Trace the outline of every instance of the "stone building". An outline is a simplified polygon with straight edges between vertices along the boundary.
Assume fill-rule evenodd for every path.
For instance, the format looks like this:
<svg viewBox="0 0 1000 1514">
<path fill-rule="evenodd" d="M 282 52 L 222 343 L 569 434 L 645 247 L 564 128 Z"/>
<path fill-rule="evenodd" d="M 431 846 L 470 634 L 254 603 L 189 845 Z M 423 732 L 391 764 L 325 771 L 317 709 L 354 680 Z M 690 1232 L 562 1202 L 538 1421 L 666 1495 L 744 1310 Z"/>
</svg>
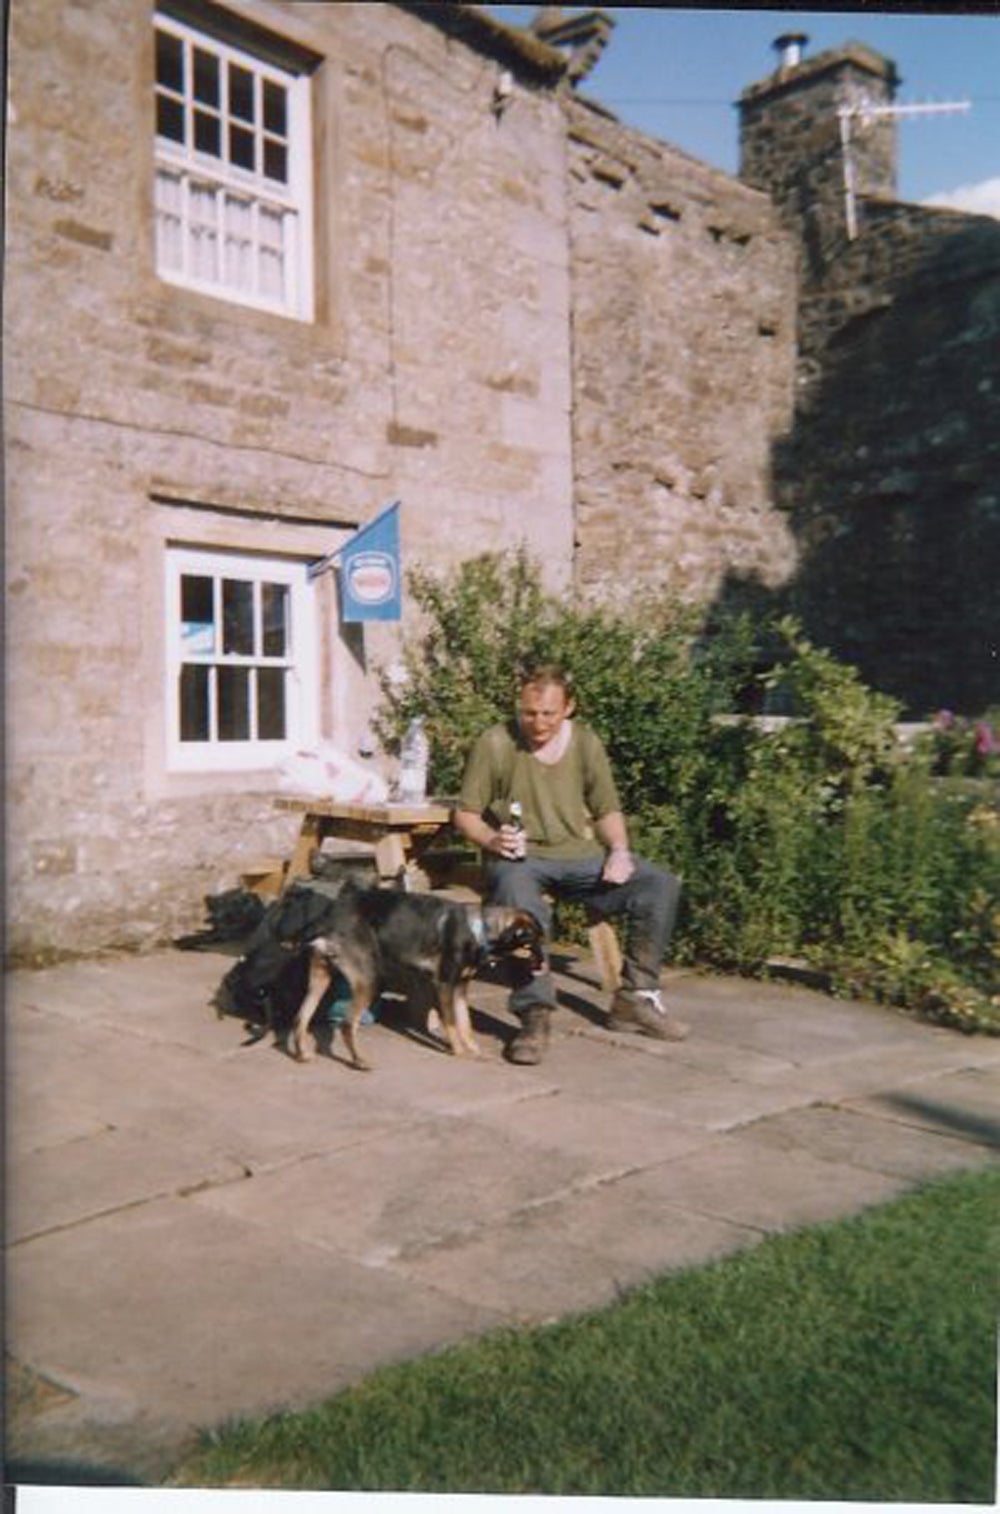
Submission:
<svg viewBox="0 0 1000 1514">
<path fill-rule="evenodd" d="M 609 32 L 600 11 L 568 22 L 552 6 L 524 33 L 467 4 L 305 4 L 292 0 L 13 0 L 10 28 L 5 364 L 8 531 L 8 948 L 17 957 L 154 943 L 198 922 L 202 895 L 233 883 L 246 856 L 289 849 L 294 822 L 273 808 L 276 769 L 288 752 L 323 740 L 354 753 L 376 697 L 373 667 L 393 656 L 395 628 L 341 625 L 334 576 L 306 571 L 398 497 L 404 562 L 445 566 L 480 551 L 525 542 L 555 586 L 613 598 L 640 581 L 707 602 L 748 584 L 771 596 L 806 584 L 820 606 L 844 591 L 821 573 L 837 524 L 814 445 L 828 447 L 841 331 L 867 361 L 865 313 L 890 330 L 910 208 L 859 197 L 864 233 L 849 247 L 833 222 L 806 226 L 813 209 L 750 139 L 788 103 L 788 77 L 743 101 L 747 170 L 736 180 L 621 124 L 575 91 Z M 964 285 L 965 343 L 995 322 L 996 257 L 980 220 L 934 212 L 934 227 L 961 225 L 961 258 L 982 270 Z M 969 529 L 994 550 L 980 456 L 963 451 Z M 913 287 L 935 275 L 927 246 L 953 243 L 923 230 L 906 247 Z M 876 464 L 844 444 L 829 453 L 852 483 Z M 863 70 L 891 81 L 886 63 L 865 52 Z M 892 466 L 907 472 L 903 416 Z M 859 524 L 871 495 L 848 496 Z M 907 514 L 907 495 L 892 496 L 893 520 Z"/>
<path fill-rule="evenodd" d="M 800 559 L 783 599 L 803 619 L 814 639 L 859 667 L 869 683 L 901 698 L 912 717 L 944 707 L 975 714 L 1000 703 L 1000 226 L 996 219 L 897 201 L 897 118 L 892 114 L 898 78 L 894 64 L 855 42 L 842 48 L 786 63 L 741 96 L 741 178 L 769 192 L 800 247 L 795 421 L 773 454 L 774 503 L 788 513 Z"/>
</svg>

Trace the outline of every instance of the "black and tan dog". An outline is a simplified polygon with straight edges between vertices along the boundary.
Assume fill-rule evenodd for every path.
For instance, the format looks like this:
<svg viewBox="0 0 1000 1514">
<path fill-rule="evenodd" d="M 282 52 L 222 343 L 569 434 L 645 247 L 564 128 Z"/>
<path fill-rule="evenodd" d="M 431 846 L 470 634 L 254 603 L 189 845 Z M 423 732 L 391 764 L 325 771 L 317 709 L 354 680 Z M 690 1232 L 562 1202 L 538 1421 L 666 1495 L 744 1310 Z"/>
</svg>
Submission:
<svg viewBox="0 0 1000 1514">
<path fill-rule="evenodd" d="M 316 1008 L 339 972 L 351 988 L 351 1001 L 341 1030 L 354 1066 L 365 1069 L 369 1066 L 358 1050 L 357 1037 L 362 1014 L 385 989 L 408 991 L 415 973 L 429 980 L 446 1037 L 453 1055 L 478 1055 L 480 1050 L 472 1032 L 468 1001 L 469 983 L 488 960 L 525 951 L 539 968 L 542 962 L 542 932 L 532 915 L 500 906 L 467 906 L 425 894 L 373 889 L 344 891 L 337 902 L 343 906 L 335 921 L 309 943 L 310 958 L 308 988 L 298 1012 L 291 1037 L 297 1058 L 307 1059 L 306 1032 Z"/>
<path fill-rule="evenodd" d="M 219 1008 L 257 996 L 266 1028 L 276 1028 L 270 984 L 280 995 L 302 994 L 291 1027 L 291 1046 L 298 1060 L 308 1060 L 307 1032 L 313 1016 L 339 974 L 347 981 L 352 998 L 341 1031 L 354 1066 L 369 1068 L 358 1048 L 358 1031 L 362 1015 L 385 990 L 410 996 L 418 988 L 436 1007 L 451 1051 L 457 1056 L 480 1052 L 471 1029 L 467 992 L 472 978 L 491 961 L 516 954 L 529 957 L 534 970 L 543 966 L 543 936 L 538 922 L 529 913 L 500 906 L 464 905 L 428 894 L 346 885 L 332 900 L 307 889 L 293 889 L 269 911 L 257 943 L 223 981 L 217 1000 Z"/>
</svg>

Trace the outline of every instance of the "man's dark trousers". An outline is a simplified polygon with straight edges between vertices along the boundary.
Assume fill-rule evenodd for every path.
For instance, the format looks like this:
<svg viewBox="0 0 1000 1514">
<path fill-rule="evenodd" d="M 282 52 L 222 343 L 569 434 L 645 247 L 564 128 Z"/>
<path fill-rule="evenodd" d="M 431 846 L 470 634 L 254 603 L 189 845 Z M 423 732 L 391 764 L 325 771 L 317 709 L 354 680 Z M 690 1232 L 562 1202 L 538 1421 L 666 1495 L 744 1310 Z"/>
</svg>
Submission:
<svg viewBox="0 0 1000 1514">
<path fill-rule="evenodd" d="M 548 896 L 584 905 L 590 915 L 601 920 L 623 917 L 627 923 L 627 938 L 623 968 L 623 986 L 636 989 L 658 988 L 660 966 L 673 934 L 681 888 L 680 880 L 674 874 L 634 857 L 634 872 L 624 884 L 608 884 L 601 879 L 605 860 L 602 854 L 582 859 L 560 860 L 530 856 L 518 862 L 491 857 L 485 859 L 485 900 L 524 909 L 539 919 L 548 940 L 551 926 L 551 911 Z M 545 970 L 516 985 L 510 997 L 510 1008 L 519 1015 L 537 1005 L 555 1006 L 555 990 L 547 964 Z"/>
</svg>

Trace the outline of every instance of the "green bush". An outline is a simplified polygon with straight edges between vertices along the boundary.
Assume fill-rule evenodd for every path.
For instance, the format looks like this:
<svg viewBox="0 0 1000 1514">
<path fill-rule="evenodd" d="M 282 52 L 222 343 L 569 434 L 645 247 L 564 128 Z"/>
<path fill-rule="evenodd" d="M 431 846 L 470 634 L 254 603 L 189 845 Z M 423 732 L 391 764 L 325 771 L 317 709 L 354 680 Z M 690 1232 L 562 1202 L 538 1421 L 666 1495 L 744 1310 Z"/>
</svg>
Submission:
<svg viewBox="0 0 1000 1514">
<path fill-rule="evenodd" d="M 399 687 L 384 669 L 379 673 L 384 705 L 376 721 L 376 732 L 389 751 L 397 751 L 408 722 L 415 714 L 425 714 L 431 749 L 430 783 L 437 794 L 457 793 L 468 748 L 484 728 L 511 713 L 519 663 L 535 645 L 543 645 L 555 608 L 542 591 L 538 572 L 523 550 L 506 555 L 486 554 L 464 563 L 459 572 L 446 579 L 419 568 L 408 575 L 409 592 L 423 615 L 424 631 L 404 645 L 402 659 L 406 680 Z"/>
<path fill-rule="evenodd" d="M 636 849 L 678 872 L 685 882 L 675 959 L 754 973 L 776 956 L 799 956 L 831 975 L 839 990 L 881 998 L 963 1028 L 1000 1029 L 1000 811 L 980 776 L 943 776 L 940 743 L 924 741 L 907 757 L 894 737 L 897 703 L 865 686 L 856 671 L 809 642 L 793 619 L 765 625 L 735 614 L 707 628 L 692 609 L 652 599 L 634 602 L 627 615 L 566 601 L 543 591 L 538 566 L 523 551 L 479 556 L 448 575 L 414 572 L 408 581 L 423 624 L 403 649 L 407 680 L 401 687 L 383 673 L 379 734 L 391 751 L 414 713 L 425 714 L 432 747 L 431 783 L 438 794 L 457 794 L 467 751 L 482 729 L 514 712 L 520 667 L 537 657 L 562 662 L 574 673 L 580 715 L 596 728 L 607 745 Z M 730 715 L 754 680 L 780 695 L 793 718 L 772 725 Z M 764 645 L 774 664 L 756 673 Z M 569 911 L 560 924 L 580 925 Z"/>
</svg>

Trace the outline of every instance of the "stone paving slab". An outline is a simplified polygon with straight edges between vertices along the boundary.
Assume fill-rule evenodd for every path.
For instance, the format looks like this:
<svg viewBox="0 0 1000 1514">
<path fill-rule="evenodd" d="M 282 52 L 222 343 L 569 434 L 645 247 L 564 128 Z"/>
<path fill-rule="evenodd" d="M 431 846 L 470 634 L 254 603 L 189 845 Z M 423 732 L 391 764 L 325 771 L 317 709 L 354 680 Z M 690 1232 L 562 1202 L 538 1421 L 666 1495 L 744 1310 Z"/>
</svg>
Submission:
<svg viewBox="0 0 1000 1514">
<path fill-rule="evenodd" d="M 906 1186 L 897 1178 L 843 1163 L 821 1160 L 802 1150 L 785 1151 L 776 1162 L 774 1148 L 743 1132 L 733 1132 L 694 1153 L 623 1179 L 628 1190 L 697 1214 L 768 1233 L 776 1233 L 834 1220 L 896 1197 Z"/>
<path fill-rule="evenodd" d="M 368 1098 L 362 1080 L 347 1075 L 334 1094 L 322 1062 L 300 1066 L 265 1043 L 224 1058 L 199 1057 L 186 1047 L 137 1045 L 106 1027 L 86 1027 L 33 1011 L 10 1017 L 7 1058 L 12 1152 L 29 1161 L 37 1152 L 58 1151 L 74 1140 L 115 1130 L 156 1132 L 151 1144 L 136 1151 L 137 1162 L 159 1162 L 159 1148 L 180 1142 L 203 1147 L 206 1180 L 218 1152 L 240 1165 L 256 1169 L 358 1142 L 359 1126 L 378 1133 L 407 1117 Z M 230 1033 L 240 1037 L 239 1027 L 230 1023 Z"/>
<path fill-rule="evenodd" d="M 349 1261 L 296 1236 L 293 1244 L 280 1226 L 254 1223 L 174 1197 L 135 1207 L 12 1249 L 8 1266 L 8 1346 L 19 1360 L 44 1363 L 47 1375 L 93 1405 L 90 1428 L 75 1443 L 100 1447 L 104 1425 L 153 1417 L 169 1430 L 175 1446 L 197 1429 L 238 1413 L 251 1414 L 318 1401 L 384 1362 L 417 1355 L 495 1325 L 500 1319 L 487 1308 Z M 79 1405 L 63 1417 L 79 1423 Z"/>
<path fill-rule="evenodd" d="M 456 1060 L 393 1014 L 362 1032 L 374 1072 L 347 1067 L 340 1041 L 303 1066 L 269 1041 L 250 1047 L 238 1020 L 219 1020 L 208 1003 L 233 954 L 163 952 L 10 975 L 7 999 L 8 1160 L 13 1222 L 8 1238 L 8 1345 L 27 1376 L 47 1387 L 8 1428 L 10 1452 L 159 1477 L 193 1426 L 321 1399 L 374 1368 L 496 1327 L 597 1307 L 661 1270 L 704 1263 L 782 1230 L 846 1215 L 892 1197 L 926 1176 L 995 1160 L 1000 1137 L 1000 1042 L 934 1029 L 873 1005 L 847 1005 L 797 987 L 667 973 L 666 994 L 693 1034 L 681 1045 L 607 1032 L 590 965 L 558 975 L 561 1003 L 550 1053 L 539 1068 L 512 1067 L 501 1055 L 514 1026 L 498 983 L 476 983 L 472 1004 L 483 1057 Z"/>
<path fill-rule="evenodd" d="M 760 1240 L 759 1231 L 653 1200 L 627 1180 L 615 1180 L 561 1199 L 527 1208 L 478 1234 L 407 1254 L 389 1263 L 390 1269 L 427 1284 L 433 1279 L 447 1293 L 502 1310 L 517 1323 L 542 1323 L 561 1313 L 587 1311 L 617 1300 L 624 1292 L 663 1272 L 713 1260 Z"/>
<path fill-rule="evenodd" d="M 612 1088 L 604 1101 L 587 1100 L 566 1089 L 554 1087 L 516 1101 L 487 1107 L 475 1111 L 477 1124 L 515 1135 L 520 1141 L 573 1154 L 586 1160 L 593 1171 L 623 1171 L 672 1158 L 702 1145 L 707 1137 L 703 1126 L 681 1122 L 668 1111 L 635 1108 L 618 1100 Z"/>
<path fill-rule="evenodd" d="M 870 1052 L 862 1039 L 850 1054 L 832 1057 L 824 1064 L 793 1068 L 783 1077 L 773 1080 L 785 1089 L 789 1106 L 820 1102 L 841 1102 L 848 1098 L 862 1098 L 885 1087 L 887 1082 L 894 1080 L 913 1085 L 967 1068 L 971 1060 L 988 1065 L 1000 1055 L 1000 1043 L 984 1038 L 971 1047 L 968 1037 L 927 1025 L 924 1038 L 916 1043 L 901 1044 L 888 1056 L 884 1051 Z M 772 1081 L 769 1077 L 755 1080 L 767 1083 Z"/>
<path fill-rule="evenodd" d="M 753 1139 L 780 1154 L 796 1150 L 832 1162 L 899 1177 L 914 1182 L 1000 1161 L 1000 1139 L 994 1147 L 965 1140 L 959 1136 L 941 1139 L 938 1131 L 885 1117 L 880 1113 L 867 1113 L 857 1106 L 837 1107 L 820 1105 L 780 1114 L 751 1127 Z"/>
<path fill-rule="evenodd" d="M 544 1230 L 528 1229 L 521 1219 L 501 1223 L 484 1234 L 419 1251 L 391 1262 L 386 1270 L 421 1287 L 436 1286 L 453 1299 L 489 1306 L 509 1324 L 531 1326 L 613 1304 L 625 1287 L 639 1280 L 626 1266 L 617 1268 L 590 1248 L 562 1240 L 555 1255 L 551 1238 Z"/>
<path fill-rule="evenodd" d="M 715 1217 L 663 1200 L 654 1181 L 644 1187 L 641 1173 L 633 1173 L 607 1184 L 519 1215 L 516 1220 L 517 1227 L 548 1236 L 555 1256 L 564 1242 L 590 1249 L 613 1264 L 616 1279 L 644 1279 L 661 1271 L 674 1270 L 710 1261 L 760 1240 L 760 1230 L 735 1221 Z"/>
<path fill-rule="evenodd" d="M 237 1163 L 220 1152 L 207 1152 L 192 1139 L 151 1140 L 148 1131 L 105 1129 L 90 1140 L 78 1140 L 33 1152 L 16 1163 L 7 1188 L 7 1244 L 14 1244 L 33 1236 L 79 1224 L 100 1215 L 213 1183 L 233 1182 L 246 1175 Z"/>
<path fill-rule="evenodd" d="M 232 1031 L 208 1008 L 212 995 L 235 958 L 227 953 L 169 952 L 169 970 L 150 969 L 148 956 L 119 957 L 106 961 L 88 961 L 31 972 L 19 971 L 8 975 L 7 1000 L 9 1008 L 33 1006 L 92 1027 L 109 1026 L 118 1035 L 129 1033 L 156 1042 L 192 1045 L 202 1055 L 216 1051 L 222 1056 L 232 1048 Z"/>
<path fill-rule="evenodd" d="M 305 1240 L 376 1267 L 395 1254 L 482 1226 L 513 1209 L 585 1183 L 591 1175 L 587 1164 L 554 1148 L 539 1161 L 537 1151 L 502 1133 L 483 1129 L 472 1121 L 440 1119 L 410 1126 L 402 1133 L 370 1141 L 357 1153 L 317 1158 L 243 1184 L 214 1188 L 192 1198 L 196 1207 L 263 1226 L 274 1226 L 290 1238 Z"/>
<path fill-rule="evenodd" d="M 597 1105 L 608 1097 L 635 1112 L 671 1116 L 674 1120 L 712 1130 L 721 1130 L 788 1107 L 785 1080 L 778 1076 L 740 1079 L 734 1075 L 706 1071 L 687 1055 L 687 1043 L 657 1043 L 633 1035 L 613 1035 L 603 1031 L 588 1035 L 574 1035 L 560 1045 L 560 1064 L 576 1095 Z"/>
</svg>

